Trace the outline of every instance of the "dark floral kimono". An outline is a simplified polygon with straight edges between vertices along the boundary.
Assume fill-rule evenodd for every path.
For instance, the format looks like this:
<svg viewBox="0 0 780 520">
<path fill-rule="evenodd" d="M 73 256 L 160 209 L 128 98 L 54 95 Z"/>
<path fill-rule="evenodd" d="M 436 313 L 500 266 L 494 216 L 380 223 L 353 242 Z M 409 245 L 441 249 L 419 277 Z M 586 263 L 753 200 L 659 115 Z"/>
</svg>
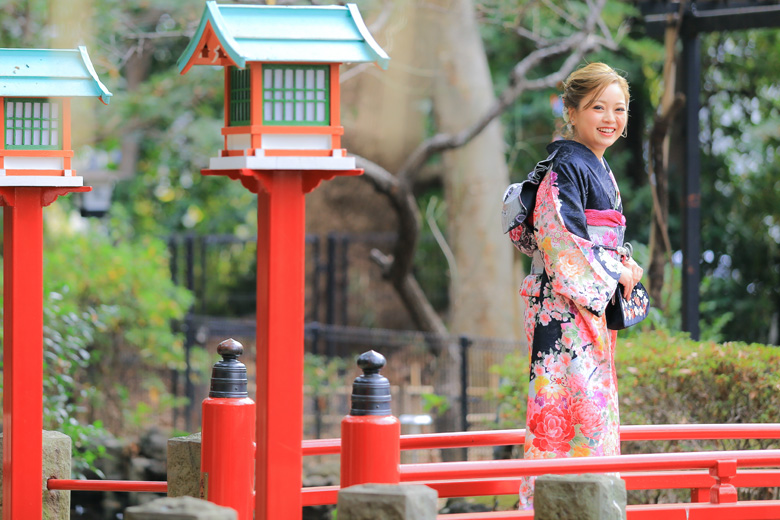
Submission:
<svg viewBox="0 0 780 520">
<path fill-rule="evenodd" d="M 551 171 L 539 185 L 533 217 L 534 236 L 538 249 L 534 252 L 531 272 L 523 282 L 521 292 L 526 304 L 525 325 L 530 355 L 530 376 L 524 456 L 530 459 L 620 454 L 617 381 L 614 360 L 616 333 L 607 328 L 604 311 L 617 286 L 622 267 L 616 254 L 599 246 L 622 246 L 625 226 L 618 187 L 606 163 L 599 160 L 585 145 L 572 141 L 556 141 L 548 146 L 548 151 L 557 150 Z M 534 481 L 530 478 L 520 489 L 522 506 L 530 507 Z M 514 242 L 520 239 L 520 227 L 509 233 Z"/>
</svg>

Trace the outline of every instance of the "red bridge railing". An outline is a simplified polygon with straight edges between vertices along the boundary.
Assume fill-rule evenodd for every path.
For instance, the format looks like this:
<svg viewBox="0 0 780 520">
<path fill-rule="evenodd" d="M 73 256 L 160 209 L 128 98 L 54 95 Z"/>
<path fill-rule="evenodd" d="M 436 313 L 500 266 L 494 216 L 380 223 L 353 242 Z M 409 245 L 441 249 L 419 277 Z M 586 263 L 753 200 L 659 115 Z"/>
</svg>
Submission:
<svg viewBox="0 0 780 520">
<path fill-rule="evenodd" d="M 691 489 L 692 504 L 668 504 L 629 506 L 629 519 L 634 520 L 655 519 L 662 515 L 667 520 L 678 518 L 715 520 L 759 518 L 780 519 L 780 501 L 743 502 L 736 505 L 736 487 L 780 487 L 780 469 L 737 471 L 737 468 L 747 468 L 780 466 L 780 450 L 752 450 L 748 451 L 697 452 L 542 460 L 511 460 L 410 464 L 401 464 L 400 481 L 426 484 L 435 489 L 441 498 L 494 495 L 514 495 L 519 491 L 520 477 L 550 473 L 620 472 L 628 489 Z M 780 424 L 732 424 L 728 425 L 671 425 L 625 426 L 621 427 L 621 441 L 670 440 L 763 439 L 780 439 Z M 525 430 L 500 430 L 481 432 L 460 432 L 401 436 L 401 450 L 452 448 L 523 444 Z M 336 504 L 339 486 L 303 488 L 303 505 Z M 485 520 L 511 518 L 533 518 L 532 513 L 523 511 L 441 515 L 442 520 Z M 304 440 L 303 447 L 304 455 L 340 454 L 340 439 Z"/>
<path fill-rule="evenodd" d="M 665 519 L 715 520 L 780 519 L 780 500 L 737 502 L 736 488 L 759 487 L 780 487 L 780 450 L 687 452 L 541 460 L 509 460 L 406 464 L 400 466 L 400 481 L 425 484 L 435 489 L 441 498 L 495 495 L 515 495 L 518 491 L 521 477 L 551 473 L 563 474 L 578 473 L 620 472 L 628 490 L 651 489 L 691 489 L 691 503 L 628 506 L 628 519 L 635 520 Z M 694 425 L 621 426 L 621 441 L 748 439 L 780 439 L 780 424 L 738 424 L 716 425 Z M 493 431 L 410 435 L 400 436 L 401 450 L 435 449 L 523 444 L 525 430 L 497 430 Z M 47 488 L 54 490 L 118 491 L 145 491 L 163 493 L 167 491 L 167 482 L 72 480 L 50 479 Z M 531 511 L 504 511 L 498 512 L 440 515 L 441 520 L 488 520 L 534 518 Z M 303 506 L 337 503 L 339 486 L 302 488 Z M 304 440 L 302 448 L 305 456 L 340 454 L 341 439 Z"/>
<path fill-rule="evenodd" d="M 118 480 L 96 480 L 74 479 L 48 479 L 47 488 L 51 490 L 85 491 L 142 492 L 167 493 L 168 484 L 164 481 L 140 481 Z"/>
</svg>

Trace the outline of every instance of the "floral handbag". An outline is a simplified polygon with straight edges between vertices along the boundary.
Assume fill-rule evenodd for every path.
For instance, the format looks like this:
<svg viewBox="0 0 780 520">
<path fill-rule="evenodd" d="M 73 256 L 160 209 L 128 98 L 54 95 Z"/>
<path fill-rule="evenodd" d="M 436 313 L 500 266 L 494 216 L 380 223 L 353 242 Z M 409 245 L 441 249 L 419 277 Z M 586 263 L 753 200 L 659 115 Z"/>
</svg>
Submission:
<svg viewBox="0 0 780 520">
<path fill-rule="evenodd" d="M 623 295 L 623 285 L 619 284 L 611 300 L 608 304 L 605 312 L 607 323 L 607 327 L 612 330 L 621 330 L 636 324 L 643 320 L 647 317 L 649 309 L 649 296 L 646 289 L 640 281 L 636 283 L 628 300 Z"/>
<path fill-rule="evenodd" d="M 624 286 L 620 283 L 607 306 L 605 313 L 608 328 L 612 330 L 621 330 L 627 328 L 640 322 L 647 317 L 649 310 L 649 295 L 645 287 L 640 281 L 636 283 L 628 300 L 623 296 L 624 290 Z M 633 252 L 633 248 L 631 244 L 627 242 L 621 247 L 600 246 L 600 247 L 617 252 L 621 257 L 631 258 Z"/>
</svg>

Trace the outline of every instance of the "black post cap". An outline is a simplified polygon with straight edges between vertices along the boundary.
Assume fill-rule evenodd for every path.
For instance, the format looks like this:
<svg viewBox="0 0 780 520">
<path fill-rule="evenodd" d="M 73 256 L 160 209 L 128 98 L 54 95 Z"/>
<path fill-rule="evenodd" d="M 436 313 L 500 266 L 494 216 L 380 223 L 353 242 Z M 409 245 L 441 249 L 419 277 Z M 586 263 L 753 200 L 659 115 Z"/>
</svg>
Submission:
<svg viewBox="0 0 780 520">
<path fill-rule="evenodd" d="M 220 343 L 217 348 L 217 352 L 223 359 L 213 365 L 209 397 L 214 398 L 241 398 L 248 397 L 247 386 L 247 373 L 246 366 L 236 359 L 243 353 L 243 345 L 231 338 Z"/>
<path fill-rule="evenodd" d="M 363 371 L 363 375 L 357 377 L 353 383 L 352 402 L 350 415 L 355 416 L 391 416 L 391 397 L 389 380 L 378 373 L 383 366 L 385 366 L 386 359 L 380 354 L 372 350 L 362 354 L 358 357 L 357 364 Z"/>
</svg>

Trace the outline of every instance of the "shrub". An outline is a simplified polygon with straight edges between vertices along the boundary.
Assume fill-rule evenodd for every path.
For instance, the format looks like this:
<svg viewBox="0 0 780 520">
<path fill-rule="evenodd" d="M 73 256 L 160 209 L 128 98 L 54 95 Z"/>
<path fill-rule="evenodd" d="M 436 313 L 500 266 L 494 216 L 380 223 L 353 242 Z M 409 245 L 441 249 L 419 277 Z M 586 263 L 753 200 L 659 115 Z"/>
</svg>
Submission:
<svg viewBox="0 0 780 520">
<path fill-rule="evenodd" d="M 80 475 L 103 451 L 92 440 L 105 434 L 104 425 L 116 434 L 132 434 L 126 428 L 128 399 L 118 399 L 124 385 L 153 389 L 141 401 L 171 403 L 160 381 L 159 374 L 167 375 L 172 368 L 181 368 L 183 361 L 182 338 L 172 330 L 172 321 L 183 317 L 192 300 L 189 292 L 172 284 L 167 259 L 167 249 L 161 241 L 147 238 L 115 244 L 97 225 L 86 233 L 72 233 L 59 228 L 57 238 L 46 236 L 44 259 L 44 428 L 69 434 L 74 444 L 74 473 Z M 149 410 L 158 414 L 163 409 L 159 406 Z"/>
</svg>

